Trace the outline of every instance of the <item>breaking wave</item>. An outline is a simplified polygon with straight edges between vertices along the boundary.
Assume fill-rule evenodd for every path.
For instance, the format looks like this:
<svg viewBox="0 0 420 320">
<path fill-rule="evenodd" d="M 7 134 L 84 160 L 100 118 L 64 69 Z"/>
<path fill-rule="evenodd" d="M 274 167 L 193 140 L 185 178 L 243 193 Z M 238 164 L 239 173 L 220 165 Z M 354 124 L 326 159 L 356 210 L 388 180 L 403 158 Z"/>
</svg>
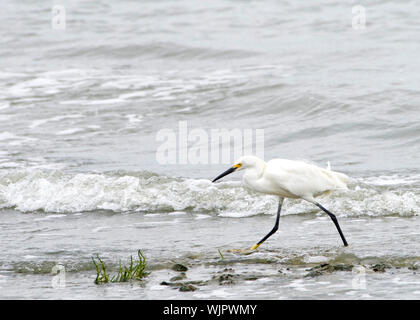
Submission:
<svg viewBox="0 0 420 320">
<path fill-rule="evenodd" d="M 0 172 L 0 208 L 8 208 L 26 212 L 69 213 L 104 210 L 116 212 L 167 212 L 180 211 L 206 213 L 229 217 L 243 217 L 261 214 L 275 214 L 277 200 L 274 196 L 261 195 L 244 189 L 239 181 L 231 181 L 214 184 L 209 180 L 168 177 L 145 171 L 135 172 L 118 171 L 103 173 L 68 173 L 58 170 L 46 170 L 32 169 L 18 170 L 17 169 Z M 371 177 L 354 179 L 350 182 L 349 190 L 336 192 L 318 200 L 339 216 L 386 216 L 390 215 L 407 216 L 419 216 L 420 206 L 420 199 L 418 190 L 419 176 L 406 177 L 395 175 L 391 176 Z M 317 207 L 303 201 L 288 199 L 285 203 L 283 214 L 301 214 L 318 212 Z"/>
</svg>

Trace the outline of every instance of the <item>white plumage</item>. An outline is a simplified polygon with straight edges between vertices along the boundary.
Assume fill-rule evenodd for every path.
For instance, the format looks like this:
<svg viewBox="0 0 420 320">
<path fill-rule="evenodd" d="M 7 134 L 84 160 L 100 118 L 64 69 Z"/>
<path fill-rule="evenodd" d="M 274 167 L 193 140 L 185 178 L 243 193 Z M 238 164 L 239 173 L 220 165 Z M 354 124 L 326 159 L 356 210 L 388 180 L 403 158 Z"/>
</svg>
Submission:
<svg viewBox="0 0 420 320">
<path fill-rule="evenodd" d="M 320 195 L 328 193 L 337 189 L 346 189 L 348 178 L 345 174 L 321 168 L 312 164 L 301 161 L 296 161 L 284 159 L 273 159 L 266 163 L 262 160 L 253 156 L 246 156 L 238 159 L 237 164 L 243 164 L 237 170 L 245 170 L 242 180 L 245 186 L 255 191 L 267 194 L 277 195 L 284 198 L 301 198 L 311 202 L 315 202 L 314 198 Z"/>
</svg>

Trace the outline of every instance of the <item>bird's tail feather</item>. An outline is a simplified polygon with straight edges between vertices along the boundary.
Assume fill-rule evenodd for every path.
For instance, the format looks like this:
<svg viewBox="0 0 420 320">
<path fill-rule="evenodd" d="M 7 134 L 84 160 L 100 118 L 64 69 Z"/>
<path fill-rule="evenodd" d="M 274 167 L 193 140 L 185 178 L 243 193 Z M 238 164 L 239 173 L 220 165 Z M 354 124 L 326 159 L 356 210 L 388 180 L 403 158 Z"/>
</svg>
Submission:
<svg viewBox="0 0 420 320">
<path fill-rule="evenodd" d="M 338 172 L 332 171 L 330 161 L 327 161 L 327 166 L 326 171 L 328 171 L 331 175 L 332 173 L 337 180 L 338 180 L 340 187 L 345 188 L 347 188 L 347 185 L 349 178 L 348 176 L 342 173 Z"/>
<path fill-rule="evenodd" d="M 340 183 L 344 185 L 342 187 L 347 189 L 347 184 L 349 180 L 349 177 L 346 175 L 342 173 L 338 172 L 332 171 L 339 182 L 342 182 Z"/>
</svg>

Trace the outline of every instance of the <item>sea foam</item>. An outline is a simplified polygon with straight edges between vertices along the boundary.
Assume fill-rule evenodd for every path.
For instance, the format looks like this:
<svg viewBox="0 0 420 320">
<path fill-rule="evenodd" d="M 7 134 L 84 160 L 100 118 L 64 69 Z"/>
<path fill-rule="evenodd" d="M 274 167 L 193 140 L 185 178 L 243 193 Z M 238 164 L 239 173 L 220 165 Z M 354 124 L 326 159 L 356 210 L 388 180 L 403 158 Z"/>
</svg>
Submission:
<svg viewBox="0 0 420 320">
<path fill-rule="evenodd" d="M 214 183 L 206 179 L 173 178 L 146 172 L 70 173 L 59 170 L 19 169 L 4 170 L 0 175 L 0 208 L 13 208 L 23 212 L 42 211 L 54 213 L 68 213 L 104 210 L 119 212 L 137 211 L 151 213 L 189 212 L 239 218 L 261 214 L 275 214 L 278 200 L 273 196 L 258 194 L 243 188 L 241 182 L 233 181 Z M 329 196 L 318 198 L 318 201 L 339 216 L 412 216 L 419 215 L 420 207 L 420 198 L 418 192 L 409 185 L 397 188 L 378 186 L 376 181 L 372 184 L 372 178 L 360 179 L 351 181 L 349 190 L 336 192 Z M 306 201 L 286 199 L 282 215 L 318 213 L 318 209 Z"/>
</svg>

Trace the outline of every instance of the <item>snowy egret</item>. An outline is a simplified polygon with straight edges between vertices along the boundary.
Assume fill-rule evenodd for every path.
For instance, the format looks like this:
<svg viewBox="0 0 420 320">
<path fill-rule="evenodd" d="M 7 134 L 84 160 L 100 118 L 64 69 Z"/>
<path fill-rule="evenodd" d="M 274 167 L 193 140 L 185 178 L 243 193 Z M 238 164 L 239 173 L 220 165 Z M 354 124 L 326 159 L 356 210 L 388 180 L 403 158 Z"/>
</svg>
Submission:
<svg viewBox="0 0 420 320">
<path fill-rule="evenodd" d="M 316 205 L 330 217 L 335 225 L 345 246 L 349 246 L 348 245 L 335 215 L 329 211 L 316 201 L 315 197 L 325 194 L 337 189 L 346 189 L 348 178 L 345 174 L 337 172 L 331 170 L 329 163 L 327 169 L 323 169 L 315 165 L 301 161 L 297 161 L 282 159 L 274 159 L 266 162 L 255 156 L 243 156 L 235 162 L 233 166 L 215 178 L 212 183 L 235 171 L 245 170 L 242 181 L 246 188 L 265 194 L 275 195 L 279 197 L 279 201 L 276 219 L 274 227 L 269 233 L 249 250 L 255 250 L 267 239 L 278 230 L 280 214 L 284 198 L 303 199 Z"/>
</svg>

